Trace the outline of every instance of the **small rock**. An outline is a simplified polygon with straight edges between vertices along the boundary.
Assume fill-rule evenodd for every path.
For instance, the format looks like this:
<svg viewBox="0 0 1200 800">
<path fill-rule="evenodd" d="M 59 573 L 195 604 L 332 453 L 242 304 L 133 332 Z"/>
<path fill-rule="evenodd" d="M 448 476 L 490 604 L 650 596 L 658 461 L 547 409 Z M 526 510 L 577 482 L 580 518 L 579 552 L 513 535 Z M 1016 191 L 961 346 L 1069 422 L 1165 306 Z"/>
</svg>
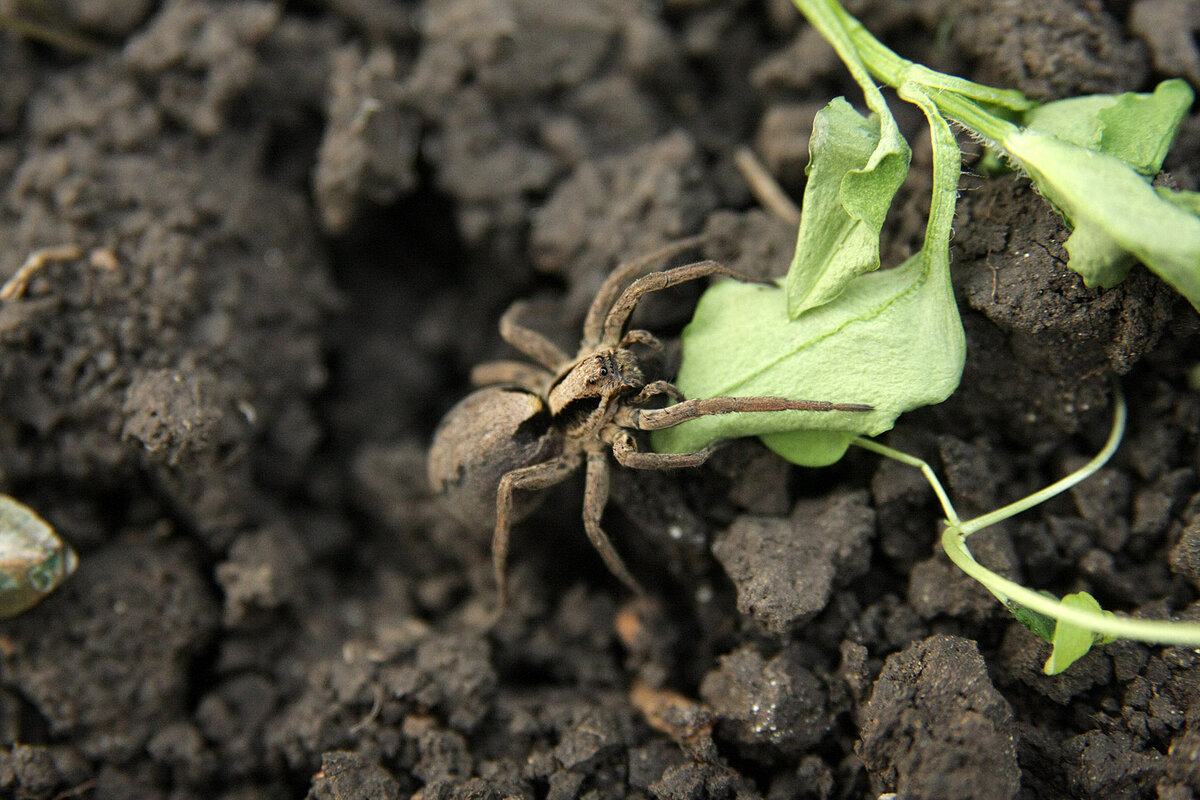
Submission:
<svg viewBox="0 0 1200 800">
<path fill-rule="evenodd" d="M 798 503 L 789 519 L 741 516 L 714 543 L 713 552 L 737 588 L 737 608 L 772 633 L 782 635 L 807 622 L 825 607 L 835 585 L 844 585 L 866 572 L 870 555 L 868 541 L 875 531 L 875 514 L 868 505 L 866 492 L 838 492 L 825 499 Z"/>
<path fill-rule="evenodd" d="M 1015 797 L 1020 787 L 1020 768 L 1017 761 L 1017 727 L 1010 705 L 990 682 L 985 664 L 974 641 L 937 634 L 889 657 L 861 714 L 861 741 L 857 748 L 878 793 L 895 792 L 902 797 L 946 797 L 994 800 Z"/>
<path fill-rule="evenodd" d="M 321 770 L 314 778 L 306 800 L 338 800 L 351 797 L 361 800 L 398 800 L 401 796 L 401 787 L 393 776 L 380 765 L 371 763 L 356 753 L 341 751 L 323 753 Z"/>
<path fill-rule="evenodd" d="M 706 675 L 701 685 L 700 694 L 718 716 L 721 728 L 740 742 L 753 748 L 765 744 L 796 753 L 809 749 L 821 740 L 832 724 L 825 687 L 812 671 L 801 663 L 798 647 L 793 645 L 768 661 L 752 646 L 743 647 L 719 658 L 719 667 Z"/>
</svg>

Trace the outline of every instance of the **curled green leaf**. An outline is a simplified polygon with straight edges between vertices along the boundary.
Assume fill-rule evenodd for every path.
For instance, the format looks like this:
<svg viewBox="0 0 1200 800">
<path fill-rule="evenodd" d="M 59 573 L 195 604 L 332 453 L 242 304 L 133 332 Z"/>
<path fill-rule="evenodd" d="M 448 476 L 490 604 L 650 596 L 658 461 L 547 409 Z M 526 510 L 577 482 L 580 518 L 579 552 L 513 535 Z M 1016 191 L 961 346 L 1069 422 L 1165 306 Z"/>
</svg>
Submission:
<svg viewBox="0 0 1200 800">
<path fill-rule="evenodd" d="M 1113 641 L 1112 637 L 1100 636 L 1093 631 L 1065 620 L 1059 619 L 1056 624 L 1052 641 L 1052 651 L 1043 668 L 1044 674 L 1055 675 L 1064 671 L 1072 664 L 1087 653 L 1094 644 Z M 1063 596 L 1062 601 L 1063 605 L 1068 607 L 1096 613 L 1112 614 L 1103 610 L 1098 602 L 1086 591 Z"/>
<path fill-rule="evenodd" d="M 934 115 L 933 103 L 915 87 L 905 86 L 900 91 L 930 115 L 934 152 L 934 187 L 923 249 L 897 268 L 858 275 L 836 298 L 793 319 L 788 316 L 786 293 L 779 288 L 724 282 L 706 291 L 682 337 L 683 359 L 676 383 L 687 397 L 771 396 L 873 405 L 870 413 L 796 411 L 706 416 L 654 434 L 653 445 L 661 453 L 697 450 L 714 440 L 757 435 L 777 453 L 800 465 L 821 466 L 838 460 L 856 435 L 874 436 L 891 428 L 900 413 L 945 400 L 958 386 L 965 359 L 965 339 L 950 281 L 948 247 L 960 167 L 958 147 L 946 121 Z"/>
<path fill-rule="evenodd" d="M 1052 135 L 1061 140 L 1118 158 L 1143 175 L 1152 176 L 1159 172 L 1180 123 L 1187 113 L 1193 100 L 1193 92 L 1186 82 L 1176 79 L 1161 82 L 1152 94 L 1127 93 L 1118 95 L 1094 95 L 1060 100 L 1035 107 L 1025 115 L 1025 127 Z"/>
<path fill-rule="evenodd" d="M 1177 191 L 1164 187 L 1159 186 L 1155 188 L 1161 198 L 1178 206 L 1188 212 L 1195 215 L 1200 215 L 1200 192 L 1181 190 Z"/>
<path fill-rule="evenodd" d="M 1074 229 L 1066 245 L 1071 258 L 1071 268 L 1081 273 L 1088 285 L 1110 287 L 1124 278 L 1136 258 L 1182 293 L 1200 311 L 1200 216 L 1158 194 L 1149 182 L 1119 159 L 1028 128 L 1006 137 L 1002 143 L 1012 159 L 1034 180 L 1042 194 L 1063 214 Z"/>
<path fill-rule="evenodd" d="M 1057 619 L 1032 610 L 1010 599 L 1004 603 L 1011 614 L 1027 629 L 1043 640 L 1049 643 L 1053 642 Z M 1041 590 L 1039 593 L 1054 600 L 1054 595 Z"/>
<path fill-rule="evenodd" d="M 836 98 L 816 116 L 810 141 L 810 160 L 795 254 L 786 282 L 789 315 L 793 318 L 836 297 L 857 276 L 879 268 L 879 234 L 895 193 L 907 174 L 911 153 L 886 108 L 868 119 L 857 112 L 842 98 Z"/>
</svg>

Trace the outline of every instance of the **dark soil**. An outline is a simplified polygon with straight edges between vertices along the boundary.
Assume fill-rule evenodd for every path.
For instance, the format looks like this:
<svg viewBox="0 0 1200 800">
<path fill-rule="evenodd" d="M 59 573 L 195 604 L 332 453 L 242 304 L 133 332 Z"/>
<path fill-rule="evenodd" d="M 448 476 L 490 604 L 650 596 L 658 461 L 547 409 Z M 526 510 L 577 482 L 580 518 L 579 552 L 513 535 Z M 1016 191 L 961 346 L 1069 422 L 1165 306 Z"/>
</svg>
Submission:
<svg viewBox="0 0 1200 800">
<path fill-rule="evenodd" d="M 32 250 L 69 243 L 100 257 L 50 263 L 20 300 L 0 305 L 0 487 L 40 511 L 81 554 L 80 570 L 40 606 L 0 627 L 0 796 L 18 798 L 426 798 L 865 798 L 1192 798 L 1200 796 L 1200 658 L 1194 650 L 1117 643 L 1095 650 L 1059 678 L 1039 672 L 1048 650 L 937 551 L 938 507 L 917 472 L 857 451 L 829 470 L 792 469 L 752 441 L 730 445 L 705 467 L 681 473 L 616 473 L 605 528 L 657 601 L 638 605 L 606 571 L 582 532 L 578 481 L 567 482 L 515 530 L 510 609 L 493 630 L 489 535 L 461 527 L 426 488 L 425 449 L 440 416 L 467 392 L 470 366 L 506 354 L 495 323 L 512 299 L 532 298 L 537 328 L 573 349 L 586 303 L 615 264 L 687 235 L 708 232 L 704 253 L 761 276 L 785 271 L 794 233 L 756 208 L 732 162 L 736 147 L 751 144 L 794 196 L 801 194 L 809 121 L 835 94 L 861 100 L 835 57 L 785 1 L 479 0 L 262 2 L 74 0 L 58 22 L 104 48 L 87 56 L 0 32 L 0 275 L 10 276 Z M 1108 373 L 1121 374 L 1132 407 L 1128 437 L 1112 464 L 1071 493 L 979 536 L 979 558 L 1039 589 L 1092 591 L 1106 607 L 1158 617 L 1195 615 L 1200 576 L 1200 330 L 1194 310 L 1143 269 L 1112 291 L 1087 289 L 1064 265 L 1064 226 L 1021 178 L 965 179 L 952 257 L 970 350 L 962 391 L 944 405 L 905 416 L 886 442 L 932 461 L 964 514 L 988 510 L 1049 483 L 1093 454 L 1109 431 Z M 1184 0 L 930 0 L 860 3 L 850 9 L 899 52 L 934 67 L 1048 99 L 1081 92 L 1145 90 L 1165 75 L 1200 79 L 1195 7 Z M 918 114 L 897 108 L 916 146 L 914 170 L 886 230 L 889 262 L 920 246 L 929 161 Z M 690 316 L 698 288 L 647 301 L 638 321 L 670 341 Z M 1189 119 L 1166 166 L 1177 186 L 1200 189 L 1200 118 Z"/>
</svg>

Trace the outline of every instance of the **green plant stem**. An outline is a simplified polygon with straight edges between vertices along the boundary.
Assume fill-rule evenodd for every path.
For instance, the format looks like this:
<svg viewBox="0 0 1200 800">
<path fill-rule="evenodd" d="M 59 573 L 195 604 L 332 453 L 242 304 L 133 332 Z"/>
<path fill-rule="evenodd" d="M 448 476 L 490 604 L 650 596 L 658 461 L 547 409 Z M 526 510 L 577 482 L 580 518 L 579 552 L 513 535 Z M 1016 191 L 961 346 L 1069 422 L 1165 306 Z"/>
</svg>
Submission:
<svg viewBox="0 0 1200 800">
<path fill-rule="evenodd" d="M 861 53 L 861 44 L 853 37 L 853 29 L 839 16 L 838 11 L 844 12 L 837 3 L 831 3 L 820 0 L 816 2 L 795 0 L 797 7 L 835 50 L 843 63 L 864 92 L 868 106 L 877 111 L 876 103 L 883 103 L 882 95 L 871 79 L 869 68 L 864 64 Z"/>
<path fill-rule="evenodd" d="M 1073 607 L 1002 577 L 975 560 L 966 544 L 967 536 L 1042 503 L 1091 476 L 1109 460 L 1117 448 L 1123 435 L 1127 418 L 1127 407 L 1119 385 L 1113 380 L 1113 426 L 1107 441 L 1101 451 L 1084 466 L 1046 488 L 997 510 L 965 522 L 961 522 L 944 488 L 927 462 L 869 439 L 855 438 L 853 444 L 920 470 L 933 489 L 946 515 L 946 527 L 942 534 L 942 545 L 949 558 L 966 574 L 980 583 L 1003 603 L 1012 602 L 1056 620 L 1068 622 L 1090 631 L 1113 637 L 1156 643 L 1191 646 L 1200 646 L 1200 624 L 1157 620 L 1143 620 Z"/>
<path fill-rule="evenodd" d="M 944 488 L 928 463 L 919 458 L 894 449 L 868 438 L 862 437 L 857 437 L 850 442 L 854 445 L 920 470 L 935 493 L 943 509 L 948 524 L 954 527 L 961 525 L 959 518 Z"/>
<path fill-rule="evenodd" d="M 1009 580 L 986 568 L 974 559 L 965 541 L 970 534 L 1012 517 L 1048 500 L 1091 476 L 1106 464 L 1119 446 L 1127 422 L 1127 407 L 1118 383 L 1113 380 L 1113 422 L 1109 437 L 1101 451 L 1081 468 L 1051 485 L 1018 501 L 960 524 L 950 521 L 942 535 L 942 546 L 955 565 L 987 588 L 1004 603 L 1013 602 L 1054 619 L 1070 623 L 1090 631 L 1117 638 L 1181 645 L 1200 645 L 1200 624 L 1137 619 L 1073 607 Z"/>
<path fill-rule="evenodd" d="M 864 61 L 861 51 L 865 39 L 874 42 L 881 50 L 877 57 L 890 65 L 893 72 L 898 75 L 903 74 L 904 64 L 909 64 L 873 39 L 868 32 L 835 1 L 825 0 L 793 0 L 809 21 L 834 48 L 839 57 L 863 92 L 866 105 L 880 118 L 880 138 L 884 143 L 894 138 L 902 139 L 882 93 L 872 78 L 872 70 Z"/>
<path fill-rule="evenodd" d="M 1016 111 L 1031 109 L 1035 104 L 1018 91 L 996 88 L 972 82 L 959 77 L 937 72 L 903 58 L 885 46 L 835 0 L 792 0 L 799 11 L 831 42 L 845 40 L 853 49 L 853 60 L 861 63 L 877 79 L 894 88 L 910 82 L 936 91 L 928 92 L 937 104 L 941 106 L 940 92 L 955 93 L 974 100 Z M 866 86 L 856 72 L 854 78 L 866 90 Z M 844 45 L 839 47 L 835 42 L 835 48 L 842 57 Z M 843 55 L 842 61 L 850 63 Z"/>
<path fill-rule="evenodd" d="M 952 219 L 961 154 L 946 122 L 947 117 L 1012 152 L 1012 157 L 1031 175 L 1051 201 L 1069 210 L 1057 197 L 1079 200 L 1066 189 L 1078 189 L 1077 173 L 1069 171 L 1085 158 L 1067 159 L 1077 152 L 1052 138 L 1025 131 L 1010 121 L 1010 112 L 1024 112 L 1035 106 L 1019 92 L 997 89 L 943 74 L 906 60 L 884 46 L 834 0 L 792 0 L 798 9 L 833 46 L 863 90 L 869 106 L 883 117 L 881 94 L 871 77 L 896 88 L 901 98 L 920 106 L 928 119 L 933 137 L 934 190 L 925 244 L 920 255 L 930 265 L 935 245 L 948 246 L 941 235 Z M 989 570 L 974 559 L 965 541 L 971 534 L 1030 509 L 1088 478 L 1104 465 L 1117 449 L 1125 428 L 1127 412 L 1123 396 L 1114 381 L 1113 398 L 1113 426 L 1104 448 L 1082 468 L 1034 494 L 963 523 L 933 470 L 924 461 L 860 437 L 851 443 L 922 470 L 945 511 L 947 526 L 942 535 L 942 547 L 955 564 L 1006 604 L 1017 604 L 1029 610 L 1104 636 L 1183 645 L 1200 645 L 1200 624 L 1135 619 L 1070 605 L 1024 587 Z M 1168 251 L 1162 261 L 1172 267 L 1182 260 L 1175 251 Z M 1042 176 L 1047 169 L 1045 156 L 1056 169 L 1065 158 L 1066 167 Z M 939 200 L 949 195 L 948 212 Z M 1065 189 L 1049 179 L 1057 177 L 1064 181 Z M 1051 143 L 1063 150 L 1046 152 Z M 1140 257 L 1140 251 L 1125 246 L 1127 251 Z"/>
<path fill-rule="evenodd" d="M 975 102 L 954 92 L 939 92 L 931 95 L 939 110 L 965 127 L 986 138 L 1001 145 L 1011 136 L 1017 134 L 1020 130 L 1017 126 L 997 116 L 982 108 Z"/>
<path fill-rule="evenodd" d="M 956 208 L 957 190 L 961 174 L 961 153 L 954 135 L 945 119 L 939 114 L 934 102 L 919 85 L 905 82 L 897 89 L 901 98 L 920 107 L 926 117 L 931 133 L 932 163 L 932 196 L 923 249 L 923 256 L 927 261 L 937 261 L 937 267 L 949 273 L 949 244 Z"/>
<path fill-rule="evenodd" d="M 1020 500 L 988 513 L 962 523 L 958 528 L 963 539 L 975 532 L 1034 507 L 1069 489 L 1089 477 L 1106 464 L 1117 449 L 1123 436 L 1127 419 L 1127 410 L 1124 395 L 1115 379 L 1112 383 L 1113 413 L 1112 428 L 1107 442 L 1098 454 L 1084 466 L 1056 482 Z"/>
<path fill-rule="evenodd" d="M 902 57 L 884 45 L 869 32 L 858 19 L 849 14 L 836 0 L 807 0 L 796 0 L 795 4 L 807 16 L 816 6 L 822 6 L 828 9 L 828 18 L 835 21 L 850 41 L 854 44 L 856 51 L 872 74 L 892 87 L 897 87 L 904 80 L 914 63 Z"/>
<path fill-rule="evenodd" d="M 982 584 L 1003 601 L 1010 600 L 1031 610 L 1060 621 L 1071 623 L 1084 629 L 1114 637 L 1156 643 L 1190 646 L 1200 646 L 1200 624 L 1124 617 L 1074 608 L 1000 576 L 977 562 L 970 553 L 963 538 L 957 529 L 951 526 L 943 530 L 942 539 L 943 548 L 952 561 L 965 573 Z"/>
</svg>

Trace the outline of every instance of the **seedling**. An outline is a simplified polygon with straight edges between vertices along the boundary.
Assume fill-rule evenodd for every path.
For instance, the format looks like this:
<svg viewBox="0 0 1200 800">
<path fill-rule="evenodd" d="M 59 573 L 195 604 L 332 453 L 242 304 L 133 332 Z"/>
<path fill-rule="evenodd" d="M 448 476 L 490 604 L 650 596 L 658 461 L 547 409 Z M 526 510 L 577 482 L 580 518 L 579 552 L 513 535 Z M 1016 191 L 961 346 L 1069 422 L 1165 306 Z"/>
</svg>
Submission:
<svg viewBox="0 0 1200 800">
<path fill-rule="evenodd" d="M 692 238 L 617 268 L 600 287 L 586 315 L 581 346 L 573 358 L 539 333 L 518 322 L 526 305 L 518 301 L 502 317 L 499 330 L 503 339 L 534 362 L 503 361 L 480 364 L 472 373 L 473 384 L 483 386 L 449 411 L 437 428 L 429 454 L 428 471 L 432 487 L 465 523 L 493 523 L 493 563 L 500 611 L 507 599 L 506 565 L 511 525 L 534 508 L 523 493 L 555 486 L 586 464 L 583 519 L 586 532 L 611 572 L 636 594 L 644 593 L 599 524 L 609 493 L 609 451 L 620 465 L 637 469 L 681 468 L 701 465 L 715 449 L 713 442 L 695 451 L 669 454 L 640 451 L 636 432 L 660 430 L 703 417 L 740 412 L 786 412 L 790 416 L 808 416 L 810 412 L 871 413 L 870 405 L 789 399 L 769 396 L 684 400 L 674 385 L 664 380 L 645 381 L 635 348 L 657 349 L 661 345 L 647 330 L 629 330 L 630 317 L 643 295 L 712 275 L 744 277 L 710 260 L 642 275 L 656 264 L 697 244 Z M 665 408 L 646 407 L 656 397 L 682 401 Z"/>
<path fill-rule="evenodd" d="M 788 291 L 784 287 L 722 282 L 706 291 L 682 336 L 683 358 L 676 382 L 686 397 L 757 395 L 786 396 L 800 387 L 816 396 L 854 397 L 875 407 L 871 413 L 803 419 L 804 428 L 782 415 L 734 415 L 696 420 L 653 436 L 654 447 L 663 452 L 691 451 L 719 439 L 758 435 L 769 447 L 795 463 L 817 467 L 836 462 L 857 435 L 875 436 L 890 429 L 902 412 L 943 401 L 957 388 L 965 359 L 965 339 L 953 294 L 949 269 L 949 245 L 960 169 L 958 157 L 934 161 L 934 195 L 922 250 L 896 268 L 858 275 L 832 300 L 790 316 Z M 817 162 L 849 139 L 857 139 L 856 150 L 868 164 L 884 144 L 875 126 L 840 100 L 819 114 L 812 138 L 813 157 L 803 214 L 813 213 L 812 193 L 822 191 L 815 181 L 836 185 L 861 172 L 854 159 L 834 158 L 818 177 Z M 851 240 L 864 225 L 841 211 L 827 215 L 840 233 L 828 237 L 833 255 L 848 250 L 835 242 Z M 929 118 L 936 148 L 958 149 L 949 127 L 922 96 L 917 98 Z M 907 161 L 907 147 L 901 139 L 888 146 L 888 159 Z M 882 189 L 872 185 L 867 193 L 873 196 Z M 895 191 L 889 173 L 886 191 Z M 841 263 L 833 256 L 826 263 Z"/>
<path fill-rule="evenodd" d="M 750 394 L 789 395 L 798 385 L 817 394 L 860 397 L 875 407 L 874 414 L 817 421 L 801 431 L 771 414 L 752 419 L 735 416 L 696 421 L 653 438 L 662 452 L 694 449 L 727 436 L 761 435 L 768 446 L 797 463 L 815 467 L 838 460 L 856 435 L 875 436 L 891 428 L 901 412 L 942 401 L 957 388 L 965 355 L 960 321 L 949 286 L 949 242 L 962 156 L 948 123 L 952 120 L 998 148 L 1011 163 L 1024 171 L 1074 229 L 1067 243 L 1071 266 L 1091 285 L 1112 286 L 1140 259 L 1200 308 L 1200 194 L 1152 188 L 1148 179 L 1159 170 L 1177 126 L 1191 104 L 1192 92 L 1181 80 L 1164 81 L 1154 93 L 1083 97 L 1038 106 L 1018 92 L 980 85 L 906 61 L 883 46 L 833 0 L 795 0 L 799 8 L 834 47 L 862 89 L 871 115 L 864 118 L 840 97 L 816 116 L 795 256 L 783 285 L 770 293 L 726 283 L 707 291 L 683 337 L 683 362 L 676 382 L 687 397 Z M 880 273 L 878 237 L 886 212 L 909 167 L 910 152 L 875 81 L 895 87 L 900 97 L 919 106 L 931 125 L 934 187 L 923 249 L 901 266 Z"/>
<path fill-rule="evenodd" d="M 945 513 L 945 527 L 941 538 L 942 548 L 957 566 L 988 589 L 1030 630 L 1054 646 L 1044 669 L 1047 674 L 1058 674 L 1087 652 L 1094 643 L 1105 643 L 1120 638 L 1156 643 L 1200 646 L 1200 624 L 1127 618 L 1102 610 L 1093 597 L 1082 592 L 1069 595 L 1059 600 L 1045 593 L 1034 591 L 1002 577 L 978 563 L 970 552 L 965 540 L 973 534 L 1043 503 L 1088 478 L 1107 463 L 1118 447 L 1123 434 L 1127 415 L 1125 401 L 1118 385 L 1113 383 L 1113 423 L 1109 438 L 1102 450 L 1087 464 L 1046 488 L 992 512 L 967 521 L 961 520 L 935 473 L 926 462 L 868 439 L 855 439 L 854 444 L 921 470 L 933 489 Z"/>
<path fill-rule="evenodd" d="M 695 420 L 655 435 L 652 442 L 661 453 L 691 451 L 732 436 L 759 435 L 767 446 L 796 463 L 815 467 L 837 461 L 853 443 L 921 468 L 939 495 L 948 518 L 942 546 L 959 567 L 991 589 L 1025 623 L 1056 643 L 1049 669 L 1060 670 L 1089 647 L 1096 634 L 1183 644 L 1200 644 L 1200 626 L 1125 620 L 1101 613 L 1092 598 L 1056 601 L 1000 578 L 974 561 L 964 542 L 971 532 L 1032 506 L 1090 474 L 1086 468 L 1021 502 L 975 520 L 962 523 L 926 464 L 866 439 L 890 429 L 901 412 L 945 400 L 959 385 L 965 354 L 963 332 L 949 282 L 949 244 L 962 156 L 948 122 L 952 120 L 1000 151 L 1011 164 L 1026 173 L 1073 230 L 1066 244 L 1072 267 L 1092 286 L 1111 287 L 1139 260 L 1200 308 L 1200 194 L 1157 189 L 1150 184 L 1193 97 L 1190 87 L 1178 79 L 1161 83 L 1154 93 L 1084 97 L 1038 106 L 1018 92 L 979 85 L 905 60 L 883 46 L 834 0 L 793 0 L 799 9 L 832 45 L 862 89 L 871 115 L 864 117 L 839 97 L 817 115 L 810 143 L 810 160 L 795 254 L 783 285 L 769 289 L 726 282 L 706 291 L 682 337 L 683 359 L 676 385 L 689 398 L 759 394 L 785 397 L 797 391 L 858 398 L 873 405 L 872 413 L 795 420 L 776 415 L 733 415 Z M 875 81 L 885 83 L 923 111 L 931 130 L 934 181 L 923 249 L 900 266 L 879 273 L 879 234 L 887 211 L 908 170 L 910 152 Z M 1124 404 L 1117 398 L 1118 419 L 1110 445 L 1114 450 L 1124 423 Z"/>
</svg>

